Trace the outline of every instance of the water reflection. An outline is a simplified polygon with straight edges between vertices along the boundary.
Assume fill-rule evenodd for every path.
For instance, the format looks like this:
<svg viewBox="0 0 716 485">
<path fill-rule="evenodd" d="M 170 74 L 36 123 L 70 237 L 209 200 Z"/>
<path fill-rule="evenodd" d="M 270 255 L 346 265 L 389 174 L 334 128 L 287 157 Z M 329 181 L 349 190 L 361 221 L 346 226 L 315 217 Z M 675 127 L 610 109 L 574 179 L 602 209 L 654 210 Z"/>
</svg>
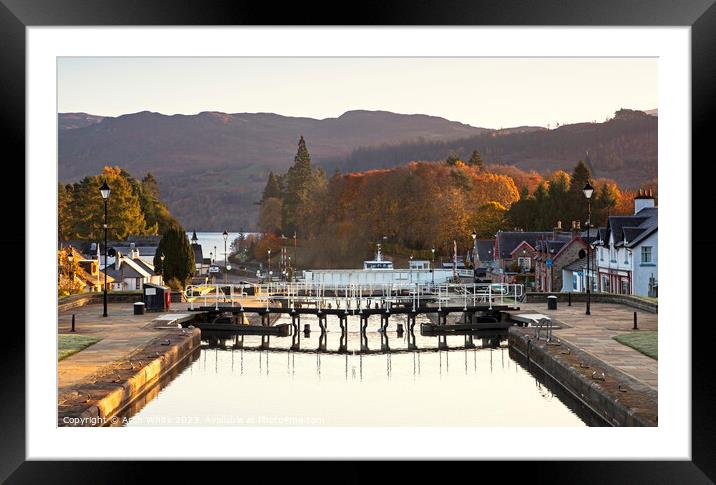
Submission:
<svg viewBox="0 0 716 485">
<path fill-rule="evenodd" d="M 419 426 L 584 426 L 584 421 L 546 386 L 538 385 L 533 375 L 515 362 L 508 352 L 505 331 L 477 332 L 461 335 L 421 335 L 418 327 L 394 315 L 386 329 L 383 321 L 353 317 L 320 320 L 304 316 L 301 321 L 310 325 L 308 335 L 303 329 L 287 337 L 238 335 L 221 332 L 203 332 L 200 357 L 160 390 L 155 398 L 134 411 L 128 425 L 133 426 L 164 424 L 183 425 L 272 425 L 387 426 L 396 425 Z M 402 323 L 404 331 L 399 332 L 396 323 Z"/>
</svg>

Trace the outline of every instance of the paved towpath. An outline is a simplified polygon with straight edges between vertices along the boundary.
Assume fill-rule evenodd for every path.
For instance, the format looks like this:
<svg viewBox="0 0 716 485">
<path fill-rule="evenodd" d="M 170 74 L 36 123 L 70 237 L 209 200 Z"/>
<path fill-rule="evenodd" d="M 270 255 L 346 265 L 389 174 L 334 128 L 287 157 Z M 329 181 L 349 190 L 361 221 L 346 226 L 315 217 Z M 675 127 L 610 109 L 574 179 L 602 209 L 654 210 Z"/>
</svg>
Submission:
<svg viewBox="0 0 716 485">
<path fill-rule="evenodd" d="M 58 333 L 70 333 L 72 314 L 76 315 L 76 334 L 91 336 L 103 340 L 58 362 L 58 388 L 60 392 L 84 382 L 91 376 L 107 365 L 124 359 L 160 335 L 154 327 L 157 318 L 168 323 L 177 316 L 186 314 L 186 304 L 172 304 L 172 312 L 149 313 L 134 316 L 132 303 L 114 303 L 108 305 L 108 317 L 102 317 L 103 306 L 94 304 L 68 310 L 59 314 L 58 321 Z"/>
<path fill-rule="evenodd" d="M 633 312 L 637 311 L 639 331 L 648 330 L 658 330 L 658 315 L 638 310 L 625 305 L 602 303 L 592 303 L 591 308 L 591 315 L 585 315 L 585 306 L 583 302 L 575 303 L 570 307 L 565 303 L 559 302 L 558 310 L 547 310 L 547 303 L 519 303 L 520 310 L 537 312 L 549 316 L 554 322 L 562 322 L 570 327 L 553 331 L 555 336 L 575 345 L 590 354 L 629 375 L 652 388 L 658 390 L 658 361 L 616 341 L 612 337 L 622 334 L 633 332 Z"/>
</svg>

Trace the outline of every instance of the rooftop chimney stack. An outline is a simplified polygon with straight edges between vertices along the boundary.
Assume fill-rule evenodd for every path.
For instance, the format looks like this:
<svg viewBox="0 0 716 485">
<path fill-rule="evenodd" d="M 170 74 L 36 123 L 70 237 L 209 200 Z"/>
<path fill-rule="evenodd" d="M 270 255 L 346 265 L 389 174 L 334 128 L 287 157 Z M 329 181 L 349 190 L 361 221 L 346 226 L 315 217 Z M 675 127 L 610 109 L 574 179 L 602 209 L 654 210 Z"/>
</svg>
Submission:
<svg viewBox="0 0 716 485">
<path fill-rule="evenodd" d="M 647 208 L 655 208 L 655 200 L 653 194 L 653 190 L 646 190 L 640 189 L 638 194 L 634 200 L 634 214 L 639 213 L 642 209 Z"/>
</svg>

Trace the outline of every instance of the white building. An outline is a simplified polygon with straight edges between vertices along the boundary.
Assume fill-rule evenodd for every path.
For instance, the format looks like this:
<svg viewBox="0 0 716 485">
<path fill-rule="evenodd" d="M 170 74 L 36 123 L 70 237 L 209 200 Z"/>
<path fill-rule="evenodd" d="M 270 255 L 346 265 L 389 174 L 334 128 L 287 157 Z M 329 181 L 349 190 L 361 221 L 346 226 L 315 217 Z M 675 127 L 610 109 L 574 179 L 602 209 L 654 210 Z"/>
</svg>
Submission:
<svg viewBox="0 0 716 485">
<path fill-rule="evenodd" d="M 598 278 L 598 290 L 602 292 L 648 296 L 658 296 L 658 209 L 655 205 L 653 194 L 641 192 L 635 199 L 635 214 L 631 216 L 609 216 L 606 229 L 600 231 L 599 238 L 595 243 Z"/>
<path fill-rule="evenodd" d="M 135 249 L 128 255 L 124 255 L 120 252 L 117 253 L 114 263 L 109 265 L 106 269 L 106 273 L 114 279 L 112 286 L 112 290 L 116 291 L 139 290 L 143 288 L 144 283 L 151 283 L 158 284 L 162 283 L 161 279 L 161 275 L 156 275 L 153 266 L 140 257 L 139 251 Z"/>
<path fill-rule="evenodd" d="M 328 286 L 339 286 L 355 284 L 366 285 L 381 285 L 390 284 L 405 285 L 418 283 L 422 284 L 433 283 L 438 284 L 445 283 L 453 277 L 453 269 L 440 269 L 430 270 L 430 262 L 421 260 L 411 261 L 409 269 L 394 269 L 392 261 L 386 260 L 382 257 L 379 244 L 374 260 L 364 261 L 364 269 L 351 269 L 311 270 L 303 271 L 303 280 L 308 283 L 321 284 Z"/>
</svg>

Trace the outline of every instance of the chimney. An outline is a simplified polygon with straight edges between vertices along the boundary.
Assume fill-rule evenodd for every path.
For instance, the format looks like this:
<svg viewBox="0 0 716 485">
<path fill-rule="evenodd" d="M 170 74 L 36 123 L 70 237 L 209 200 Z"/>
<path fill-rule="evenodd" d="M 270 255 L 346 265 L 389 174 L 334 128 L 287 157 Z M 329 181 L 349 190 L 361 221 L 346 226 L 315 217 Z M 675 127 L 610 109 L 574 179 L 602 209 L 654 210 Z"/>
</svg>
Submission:
<svg viewBox="0 0 716 485">
<path fill-rule="evenodd" d="M 642 209 L 647 208 L 655 208 L 655 201 L 652 190 L 644 190 L 640 189 L 638 194 L 634 200 L 634 214 L 639 213 Z"/>
<path fill-rule="evenodd" d="M 115 256 L 115 260 L 114 264 L 115 268 L 114 267 L 115 271 L 118 271 L 120 269 L 121 263 L 121 253 L 118 251 L 117 251 Z"/>
</svg>

